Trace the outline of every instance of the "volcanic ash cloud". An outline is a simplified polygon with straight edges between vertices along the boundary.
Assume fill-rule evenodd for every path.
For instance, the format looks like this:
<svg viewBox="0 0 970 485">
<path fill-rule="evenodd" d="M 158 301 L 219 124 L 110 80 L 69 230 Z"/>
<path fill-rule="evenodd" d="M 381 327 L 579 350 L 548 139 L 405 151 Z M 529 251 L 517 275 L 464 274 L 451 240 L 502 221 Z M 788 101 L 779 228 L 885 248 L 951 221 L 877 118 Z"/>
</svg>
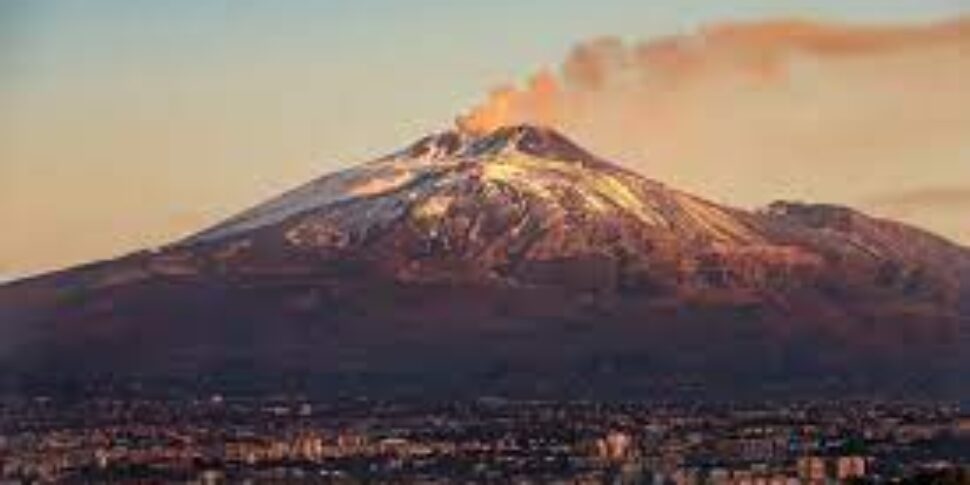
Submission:
<svg viewBox="0 0 970 485">
<path fill-rule="evenodd" d="M 779 197 L 842 202 L 893 215 L 891 206 L 868 204 L 889 195 L 952 186 L 955 176 L 966 178 L 970 160 L 970 79 L 970 18 L 927 25 L 855 26 L 789 20 L 708 26 L 688 35 L 674 36 L 632 44 L 608 37 L 579 44 L 557 70 L 542 70 L 522 84 L 496 88 L 485 101 L 456 120 L 464 131 L 481 133 L 503 125 L 527 123 L 555 126 L 595 150 L 626 163 L 652 177 L 735 204 L 760 205 Z M 961 233 L 959 215 L 945 216 L 945 206 L 930 219 L 912 220 L 953 236 Z"/>
</svg>

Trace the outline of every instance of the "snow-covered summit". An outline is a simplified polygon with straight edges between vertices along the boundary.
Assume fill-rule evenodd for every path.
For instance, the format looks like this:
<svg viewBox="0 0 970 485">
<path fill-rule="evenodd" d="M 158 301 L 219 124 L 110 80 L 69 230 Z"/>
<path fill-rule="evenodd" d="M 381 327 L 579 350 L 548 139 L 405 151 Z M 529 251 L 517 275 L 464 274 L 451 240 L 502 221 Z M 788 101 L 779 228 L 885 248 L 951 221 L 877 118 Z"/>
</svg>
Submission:
<svg viewBox="0 0 970 485">
<path fill-rule="evenodd" d="M 483 136 L 475 136 L 459 130 L 452 130 L 426 136 L 402 150 L 376 160 L 321 177 L 256 206 L 190 238 L 190 242 L 217 239 L 244 231 L 279 222 L 287 218 L 306 211 L 356 199 L 378 196 L 392 192 L 419 181 L 453 170 L 458 166 L 485 162 L 500 157 L 508 157 L 518 152 L 545 158 L 567 161 L 584 160 L 593 161 L 594 157 L 551 129 L 523 125 L 502 128 Z"/>
<path fill-rule="evenodd" d="M 429 136 L 391 155 L 320 178 L 255 207 L 191 238 L 189 242 L 210 241 L 277 224 L 299 215 L 315 211 L 327 211 L 337 231 L 347 233 L 365 231 L 398 219 L 407 214 L 444 217 L 451 207 L 487 209 L 515 205 L 527 208 L 532 217 L 552 222 L 568 216 L 573 219 L 606 219 L 618 217 L 659 230 L 665 230 L 691 237 L 725 241 L 748 240 L 755 238 L 746 225 L 736 220 L 731 211 L 672 189 L 596 157 L 552 129 L 527 125 L 502 127 L 485 136 L 475 136 L 458 131 L 450 131 Z"/>
</svg>

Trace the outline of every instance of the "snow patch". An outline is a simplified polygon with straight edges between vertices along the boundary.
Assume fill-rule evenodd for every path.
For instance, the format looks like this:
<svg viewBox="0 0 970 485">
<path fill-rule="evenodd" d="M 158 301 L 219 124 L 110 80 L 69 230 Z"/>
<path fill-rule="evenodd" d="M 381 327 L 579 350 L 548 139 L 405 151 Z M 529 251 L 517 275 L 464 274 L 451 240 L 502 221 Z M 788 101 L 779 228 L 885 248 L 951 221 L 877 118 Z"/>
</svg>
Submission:
<svg viewBox="0 0 970 485">
<path fill-rule="evenodd" d="M 398 189 L 413 180 L 415 176 L 414 171 L 402 171 L 397 173 L 393 173 L 386 176 L 378 176 L 371 178 L 357 181 L 348 188 L 347 193 L 348 196 L 358 197 L 371 196 L 387 192 Z"/>
<path fill-rule="evenodd" d="M 446 214 L 454 199 L 453 197 L 440 195 L 435 195 L 430 197 L 415 207 L 414 212 L 415 216 L 421 219 L 430 219 L 440 217 Z"/>
<path fill-rule="evenodd" d="M 703 202 L 687 194 L 677 193 L 676 198 L 678 204 L 690 218 L 690 221 L 716 240 L 722 242 L 754 242 L 760 239 L 751 229 L 744 225 L 739 223 L 737 218 L 721 209 Z"/>
</svg>

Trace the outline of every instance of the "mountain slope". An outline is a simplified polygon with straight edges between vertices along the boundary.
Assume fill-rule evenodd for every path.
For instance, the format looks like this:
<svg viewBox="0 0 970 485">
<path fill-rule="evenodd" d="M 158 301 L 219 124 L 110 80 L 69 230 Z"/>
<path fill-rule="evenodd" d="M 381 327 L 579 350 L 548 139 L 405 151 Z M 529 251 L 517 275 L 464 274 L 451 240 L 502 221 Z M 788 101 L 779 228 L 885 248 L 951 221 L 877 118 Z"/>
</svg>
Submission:
<svg viewBox="0 0 970 485">
<path fill-rule="evenodd" d="M 966 392 L 969 251 L 919 230 L 841 207 L 780 202 L 754 213 L 724 207 L 668 187 L 603 161 L 549 129 L 518 125 L 478 138 L 454 131 L 428 137 L 396 154 L 318 179 L 165 248 L 0 287 L 0 358 L 7 386 L 62 379 L 210 380 L 272 386 L 281 375 L 330 392 L 586 394 L 640 394 L 701 389 L 711 392 L 913 392 L 948 395 Z"/>
</svg>

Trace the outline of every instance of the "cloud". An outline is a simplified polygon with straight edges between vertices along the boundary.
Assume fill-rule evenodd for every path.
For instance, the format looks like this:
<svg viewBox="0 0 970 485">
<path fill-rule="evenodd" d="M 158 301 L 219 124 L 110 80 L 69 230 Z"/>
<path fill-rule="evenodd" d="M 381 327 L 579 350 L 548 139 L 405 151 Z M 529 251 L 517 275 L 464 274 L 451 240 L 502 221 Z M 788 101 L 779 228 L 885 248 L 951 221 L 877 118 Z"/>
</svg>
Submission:
<svg viewBox="0 0 970 485">
<path fill-rule="evenodd" d="M 723 24 L 703 27 L 692 33 L 631 43 L 609 37 L 578 44 L 558 68 L 541 70 L 522 85 L 503 86 L 456 120 L 460 128 L 480 133 L 505 124 L 532 123 L 555 126 L 593 150 L 649 176 L 720 201 L 743 206 L 758 206 L 780 197 L 825 201 L 868 207 L 873 194 L 913 192 L 923 187 L 950 185 L 956 176 L 966 178 L 970 160 L 970 59 L 970 17 L 923 25 L 848 25 L 792 20 Z M 963 229 L 948 223 L 932 228 L 959 238 Z"/>
<path fill-rule="evenodd" d="M 562 65 L 558 76 L 547 70 L 540 71 L 522 88 L 504 86 L 496 89 L 486 101 L 458 119 L 458 124 L 471 131 L 490 131 L 502 125 L 524 122 L 551 124 L 569 122 L 568 118 L 559 115 L 581 115 L 583 98 L 619 94 L 654 94 L 659 90 L 679 87 L 715 75 L 736 75 L 747 81 L 784 81 L 799 58 L 831 59 L 888 55 L 920 49 L 967 43 L 970 39 L 970 19 L 960 19 L 928 26 L 858 26 L 832 25 L 796 20 L 787 20 L 708 26 L 693 34 L 655 39 L 631 45 L 615 38 L 601 38 L 577 45 Z"/>
<path fill-rule="evenodd" d="M 970 186 L 954 186 L 952 187 L 932 187 L 889 194 L 874 198 L 872 203 L 883 206 L 902 208 L 921 208 L 951 210 L 970 210 Z M 968 224 L 970 224 L 970 212 L 968 212 Z"/>
</svg>

